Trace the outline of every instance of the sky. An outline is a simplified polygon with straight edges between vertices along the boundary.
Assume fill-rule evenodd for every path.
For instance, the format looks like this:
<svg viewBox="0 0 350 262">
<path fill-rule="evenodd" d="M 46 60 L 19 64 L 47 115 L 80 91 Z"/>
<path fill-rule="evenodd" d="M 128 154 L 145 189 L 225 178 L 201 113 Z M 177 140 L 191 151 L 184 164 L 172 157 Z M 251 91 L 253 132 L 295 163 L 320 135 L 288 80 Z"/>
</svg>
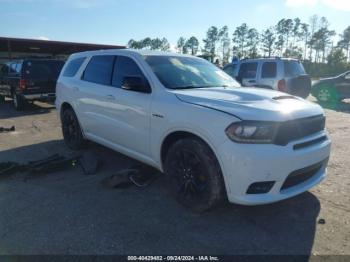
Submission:
<svg viewBox="0 0 350 262">
<path fill-rule="evenodd" d="M 299 17 L 303 22 L 308 22 L 310 17 L 315 14 L 327 17 L 331 25 L 330 27 L 339 34 L 350 24 L 350 0 L 248 0 L 242 1 L 232 0 L 100 0 L 0 0 L 0 36 L 80 42 L 125 45 L 131 38 L 138 40 L 147 37 L 166 37 L 174 48 L 180 35 L 188 38 L 195 35 L 200 41 L 204 38 L 207 30 L 212 25 L 220 27 L 228 25 L 231 35 L 236 27 L 243 23 L 247 23 L 251 27 L 255 27 L 260 31 L 273 25 L 283 18 L 292 18 Z"/>
</svg>

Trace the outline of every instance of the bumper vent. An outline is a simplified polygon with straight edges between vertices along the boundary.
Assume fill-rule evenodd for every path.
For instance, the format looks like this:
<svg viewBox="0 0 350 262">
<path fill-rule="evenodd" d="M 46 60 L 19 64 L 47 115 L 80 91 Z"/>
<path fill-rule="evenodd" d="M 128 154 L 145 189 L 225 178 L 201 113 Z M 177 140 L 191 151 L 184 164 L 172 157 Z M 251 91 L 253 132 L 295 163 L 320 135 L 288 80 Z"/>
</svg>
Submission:
<svg viewBox="0 0 350 262">
<path fill-rule="evenodd" d="M 322 115 L 313 117 L 294 120 L 285 122 L 280 124 L 275 140 L 275 144 L 284 146 L 293 140 L 297 140 L 316 133 L 325 130 L 325 117 Z"/>
<path fill-rule="evenodd" d="M 321 169 L 324 164 L 328 159 L 314 165 L 292 172 L 287 178 L 281 188 L 281 191 L 292 187 L 302 183 L 310 179 Z"/>
</svg>

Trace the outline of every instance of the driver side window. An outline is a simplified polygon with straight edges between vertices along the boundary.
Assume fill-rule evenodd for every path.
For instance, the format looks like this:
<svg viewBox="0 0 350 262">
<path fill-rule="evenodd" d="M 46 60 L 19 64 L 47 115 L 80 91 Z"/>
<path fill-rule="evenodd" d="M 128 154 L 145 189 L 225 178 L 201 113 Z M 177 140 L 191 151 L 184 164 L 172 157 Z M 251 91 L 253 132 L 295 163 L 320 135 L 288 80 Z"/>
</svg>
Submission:
<svg viewBox="0 0 350 262">
<path fill-rule="evenodd" d="M 122 56 L 118 56 L 116 59 L 115 65 L 114 66 L 114 70 L 112 80 L 112 86 L 119 88 L 121 88 L 123 83 L 124 78 L 129 77 L 140 77 L 146 83 L 148 83 L 148 81 L 135 61 L 128 57 Z"/>
</svg>

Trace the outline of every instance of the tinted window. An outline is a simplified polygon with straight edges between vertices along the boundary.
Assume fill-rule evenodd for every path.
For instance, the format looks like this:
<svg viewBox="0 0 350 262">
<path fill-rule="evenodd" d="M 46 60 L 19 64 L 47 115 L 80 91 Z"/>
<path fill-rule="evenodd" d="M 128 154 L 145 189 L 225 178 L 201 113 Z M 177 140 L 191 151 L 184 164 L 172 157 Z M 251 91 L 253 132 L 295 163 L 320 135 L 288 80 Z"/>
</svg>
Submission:
<svg viewBox="0 0 350 262">
<path fill-rule="evenodd" d="M 51 79 L 56 80 L 64 64 L 64 62 L 63 61 L 53 60 L 32 60 L 28 61 L 25 61 L 23 65 L 23 74 L 24 78 L 29 79 Z"/>
<path fill-rule="evenodd" d="M 87 66 L 84 73 L 83 78 L 84 80 L 98 84 L 109 85 L 111 84 L 113 65 L 115 57 L 116 56 L 96 56 L 92 57 Z"/>
<path fill-rule="evenodd" d="M 74 77 L 77 72 L 86 58 L 85 57 L 81 57 L 81 58 L 72 59 L 65 68 L 64 73 L 63 71 L 63 76 L 68 77 Z"/>
<path fill-rule="evenodd" d="M 289 77 L 293 76 L 297 76 L 305 74 L 305 70 L 303 66 L 299 61 L 295 61 L 291 60 L 292 61 L 284 61 L 285 76 Z"/>
<path fill-rule="evenodd" d="M 142 72 L 136 63 L 131 59 L 127 57 L 122 56 L 118 56 L 116 62 L 114 69 L 112 84 L 113 86 L 120 87 L 122 86 L 123 79 L 124 77 L 139 76 L 144 77 Z"/>
<path fill-rule="evenodd" d="M 240 85 L 226 73 L 214 65 L 206 60 L 193 57 L 169 56 L 146 56 L 145 60 L 149 65 L 159 80 L 165 87 L 173 89 L 179 89 L 202 88 L 226 86 L 229 87 L 237 87 Z"/>
<path fill-rule="evenodd" d="M 276 62 L 264 62 L 262 68 L 262 73 L 261 77 L 264 78 L 275 78 L 277 74 L 277 67 Z"/>
<path fill-rule="evenodd" d="M 256 62 L 254 63 L 245 63 L 241 64 L 239 72 L 239 77 L 242 78 L 255 78 L 256 76 L 257 68 L 258 64 Z"/>
</svg>

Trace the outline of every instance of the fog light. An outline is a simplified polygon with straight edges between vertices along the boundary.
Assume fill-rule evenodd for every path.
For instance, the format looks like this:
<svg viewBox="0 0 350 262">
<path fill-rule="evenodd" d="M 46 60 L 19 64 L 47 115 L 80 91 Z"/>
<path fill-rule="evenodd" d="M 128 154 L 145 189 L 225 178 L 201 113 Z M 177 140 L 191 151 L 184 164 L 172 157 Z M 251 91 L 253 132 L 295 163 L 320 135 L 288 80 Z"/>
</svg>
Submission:
<svg viewBox="0 0 350 262">
<path fill-rule="evenodd" d="M 275 183 L 275 181 L 267 181 L 265 182 L 260 182 L 254 183 L 250 185 L 247 191 L 247 194 L 261 194 L 268 193 L 271 189 Z"/>
</svg>

